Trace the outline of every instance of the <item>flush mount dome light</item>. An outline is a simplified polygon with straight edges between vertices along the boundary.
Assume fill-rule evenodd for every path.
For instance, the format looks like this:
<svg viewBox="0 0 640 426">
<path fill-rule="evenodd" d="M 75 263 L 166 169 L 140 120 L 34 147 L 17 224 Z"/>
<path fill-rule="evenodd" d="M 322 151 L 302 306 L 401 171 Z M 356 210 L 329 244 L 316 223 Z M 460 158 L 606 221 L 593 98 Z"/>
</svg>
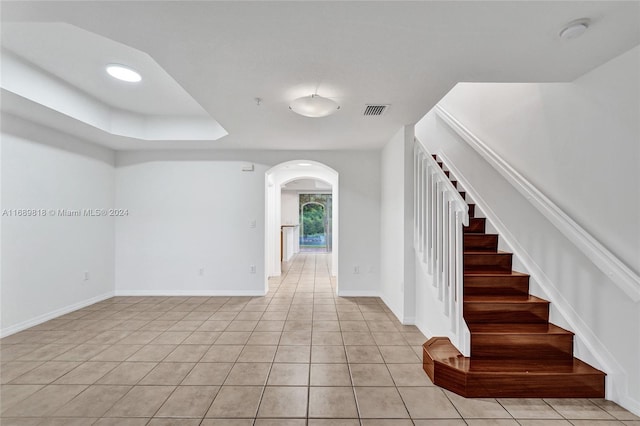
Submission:
<svg viewBox="0 0 640 426">
<path fill-rule="evenodd" d="M 307 163 L 298 163 L 298 166 L 307 167 L 311 166 L 313 164 Z"/>
<path fill-rule="evenodd" d="M 576 38 L 584 34 L 589 27 L 590 21 L 588 18 L 581 18 L 583 19 L 576 20 L 569 23 L 560 31 L 559 36 L 561 39 L 568 40 Z"/>
<path fill-rule="evenodd" d="M 292 101 L 289 107 L 293 112 L 303 116 L 315 118 L 324 117 L 335 113 L 340 107 L 336 102 L 328 98 L 323 97 L 316 94 L 314 94 L 307 96 L 298 98 Z"/>
<path fill-rule="evenodd" d="M 126 66 L 118 64 L 108 64 L 106 68 L 107 73 L 114 78 L 122 81 L 135 83 L 136 82 L 140 82 L 142 78 L 140 74 L 136 71 Z"/>
</svg>

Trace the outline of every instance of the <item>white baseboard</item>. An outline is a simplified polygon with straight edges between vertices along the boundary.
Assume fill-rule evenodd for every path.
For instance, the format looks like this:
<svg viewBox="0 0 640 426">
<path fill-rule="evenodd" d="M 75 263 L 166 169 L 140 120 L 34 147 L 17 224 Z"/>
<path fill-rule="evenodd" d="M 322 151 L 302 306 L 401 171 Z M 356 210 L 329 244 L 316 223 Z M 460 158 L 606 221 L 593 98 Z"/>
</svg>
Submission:
<svg viewBox="0 0 640 426">
<path fill-rule="evenodd" d="M 115 296 L 209 296 L 207 297 L 216 296 L 224 296 L 228 297 L 233 296 L 265 296 L 266 292 L 263 290 L 115 290 Z"/>
<path fill-rule="evenodd" d="M 413 316 L 409 317 L 405 316 L 402 321 L 403 325 L 415 325 L 415 320 L 416 322 L 415 316 Z"/>
<path fill-rule="evenodd" d="M 114 292 L 108 292 L 103 294 L 54 310 L 36 317 L 11 326 L 0 329 L 0 339 L 16 333 L 35 326 L 55 318 L 105 300 L 114 296 Z"/>
</svg>

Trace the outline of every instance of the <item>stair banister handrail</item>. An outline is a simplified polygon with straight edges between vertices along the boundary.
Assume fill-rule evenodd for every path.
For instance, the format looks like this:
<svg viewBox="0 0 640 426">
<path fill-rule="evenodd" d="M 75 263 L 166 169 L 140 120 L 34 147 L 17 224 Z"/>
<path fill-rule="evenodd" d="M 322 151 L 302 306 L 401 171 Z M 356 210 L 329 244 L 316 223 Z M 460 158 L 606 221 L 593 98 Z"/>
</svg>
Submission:
<svg viewBox="0 0 640 426">
<path fill-rule="evenodd" d="M 433 294 L 442 310 L 439 314 L 442 321 L 440 330 L 446 332 L 451 341 L 463 354 L 468 355 L 470 346 L 470 334 L 463 317 L 462 301 L 463 291 L 463 227 L 469 224 L 469 210 L 466 202 L 437 162 L 418 140 L 414 138 L 414 245 L 417 256 L 426 266 L 426 272 L 435 288 Z"/>
</svg>

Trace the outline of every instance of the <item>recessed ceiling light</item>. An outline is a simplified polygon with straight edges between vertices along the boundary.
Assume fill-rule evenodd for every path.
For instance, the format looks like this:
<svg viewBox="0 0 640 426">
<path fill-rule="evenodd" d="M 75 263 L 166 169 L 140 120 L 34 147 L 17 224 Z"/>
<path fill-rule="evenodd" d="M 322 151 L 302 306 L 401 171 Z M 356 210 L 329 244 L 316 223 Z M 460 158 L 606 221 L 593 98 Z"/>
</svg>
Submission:
<svg viewBox="0 0 640 426">
<path fill-rule="evenodd" d="M 307 96 L 298 98 L 292 101 L 289 107 L 295 113 L 308 117 L 316 118 L 328 116 L 336 112 L 340 107 L 336 102 L 331 99 L 320 96 L 316 94 L 314 94 Z"/>
<path fill-rule="evenodd" d="M 126 66 L 118 64 L 109 64 L 106 68 L 107 73 L 114 78 L 122 81 L 129 82 L 139 82 L 142 78 L 140 74 L 136 71 Z"/>
<path fill-rule="evenodd" d="M 313 164 L 307 163 L 298 163 L 298 166 L 307 167 L 312 165 Z"/>
<path fill-rule="evenodd" d="M 578 20 L 573 21 L 568 24 L 560 31 L 559 35 L 561 39 L 567 40 L 576 38 L 580 36 L 585 33 L 589 26 L 590 22 L 589 18 L 583 18 Z"/>
</svg>

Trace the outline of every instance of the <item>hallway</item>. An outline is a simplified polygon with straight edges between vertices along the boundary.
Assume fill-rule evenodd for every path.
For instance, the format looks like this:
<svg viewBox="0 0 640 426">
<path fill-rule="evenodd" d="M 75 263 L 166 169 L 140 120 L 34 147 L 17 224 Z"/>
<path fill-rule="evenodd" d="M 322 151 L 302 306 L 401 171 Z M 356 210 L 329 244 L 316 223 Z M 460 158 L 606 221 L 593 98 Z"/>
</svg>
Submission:
<svg viewBox="0 0 640 426">
<path fill-rule="evenodd" d="M 335 281 L 330 275 L 330 254 L 300 254 L 283 266 L 283 276 L 270 280 L 270 293 L 265 297 L 115 297 L 2 339 L 2 425 L 82 425 L 283 426 L 312 425 L 370 426 L 483 425 L 637 425 L 640 419 L 609 402 L 584 400 L 465 399 L 433 385 L 421 368 L 421 345 L 427 339 L 413 326 L 402 326 L 379 298 L 336 298 Z"/>
</svg>

